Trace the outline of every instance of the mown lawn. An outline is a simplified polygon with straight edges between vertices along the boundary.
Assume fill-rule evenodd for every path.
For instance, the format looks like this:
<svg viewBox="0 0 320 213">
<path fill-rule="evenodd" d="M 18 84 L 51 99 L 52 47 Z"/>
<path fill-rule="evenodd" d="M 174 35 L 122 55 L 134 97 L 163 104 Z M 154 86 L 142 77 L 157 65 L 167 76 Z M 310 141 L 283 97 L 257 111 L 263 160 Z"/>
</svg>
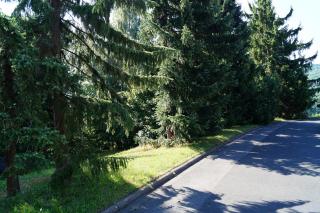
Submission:
<svg viewBox="0 0 320 213">
<path fill-rule="evenodd" d="M 36 212 L 70 212 L 98 212 L 121 198 L 162 175 L 166 172 L 192 158 L 210 149 L 223 143 L 233 137 L 256 127 L 252 125 L 238 126 L 231 129 L 226 129 L 214 136 L 210 136 L 196 140 L 194 143 L 173 147 L 150 148 L 144 147 L 138 147 L 111 155 L 117 157 L 124 157 L 128 159 L 127 167 L 116 172 L 111 172 L 95 179 L 86 179 L 79 177 L 75 177 L 71 186 L 63 192 L 57 193 L 51 190 L 48 184 L 52 170 L 46 170 L 39 173 L 32 174 L 21 177 L 22 193 L 14 198 L 5 198 L 5 183 L 2 179 L 0 182 L 0 212 L 12 212 L 16 207 L 16 212 L 20 211 L 18 207 L 26 204 L 34 208 Z"/>
</svg>

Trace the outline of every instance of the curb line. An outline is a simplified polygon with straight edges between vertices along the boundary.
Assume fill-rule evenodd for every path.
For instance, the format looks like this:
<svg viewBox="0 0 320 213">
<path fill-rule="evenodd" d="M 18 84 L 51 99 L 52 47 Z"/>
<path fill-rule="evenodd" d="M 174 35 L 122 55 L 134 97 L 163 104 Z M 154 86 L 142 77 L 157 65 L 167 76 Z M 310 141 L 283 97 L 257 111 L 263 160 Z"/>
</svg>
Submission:
<svg viewBox="0 0 320 213">
<path fill-rule="evenodd" d="M 227 144 L 232 142 L 245 136 L 246 135 L 254 132 L 265 127 L 266 126 L 260 126 L 252 129 L 248 131 L 235 136 L 219 145 L 187 161 L 181 165 L 176 167 L 148 184 L 138 189 L 114 204 L 105 209 L 100 212 L 103 213 L 113 213 L 117 212 L 126 207 L 130 204 L 132 203 L 139 198 L 150 193 L 167 182 L 183 172 L 184 171 L 214 152 L 218 151 Z M 274 122 L 270 125 L 280 123 L 278 122 Z"/>
</svg>

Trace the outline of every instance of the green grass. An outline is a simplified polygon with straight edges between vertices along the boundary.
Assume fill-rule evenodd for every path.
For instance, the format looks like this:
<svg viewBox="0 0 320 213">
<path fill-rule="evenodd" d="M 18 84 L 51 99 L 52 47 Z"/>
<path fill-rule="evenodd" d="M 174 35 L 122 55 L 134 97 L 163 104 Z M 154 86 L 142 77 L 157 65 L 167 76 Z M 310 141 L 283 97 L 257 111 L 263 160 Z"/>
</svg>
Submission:
<svg viewBox="0 0 320 213">
<path fill-rule="evenodd" d="M 309 117 L 311 118 L 320 118 L 320 114 L 314 114 Z"/>
<path fill-rule="evenodd" d="M 129 159 L 127 167 L 116 172 L 111 172 L 93 180 L 84 179 L 76 176 L 71 186 L 64 192 L 56 193 L 51 190 L 48 184 L 50 175 L 53 170 L 47 170 L 21 177 L 22 193 L 14 198 L 6 198 L 4 193 L 5 185 L 4 181 L 0 181 L 0 212 L 10 212 L 16 207 L 22 204 L 27 203 L 39 211 L 40 207 L 44 211 L 54 212 L 55 207 L 59 206 L 63 212 L 96 212 L 110 205 L 125 196 L 129 193 L 134 191 L 177 166 L 198 155 L 210 149 L 223 143 L 231 138 L 255 127 L 256 126 L 250 125 L 245 126 L 237 126 L 231 129 L 226 129 L 214 136 L 210 136 L 199 139 L 190 144 L 173 147 L 159 147 L 161 148 L 139 147 L 111 155 L 117 157 L 125 157 Z"/>
<path fill-rule="evenodd" d="M 277 117 L 273 120 L 277 122 L 282 122 L 286 121 L 286 119 L 279 117 Z"/>
</svg>

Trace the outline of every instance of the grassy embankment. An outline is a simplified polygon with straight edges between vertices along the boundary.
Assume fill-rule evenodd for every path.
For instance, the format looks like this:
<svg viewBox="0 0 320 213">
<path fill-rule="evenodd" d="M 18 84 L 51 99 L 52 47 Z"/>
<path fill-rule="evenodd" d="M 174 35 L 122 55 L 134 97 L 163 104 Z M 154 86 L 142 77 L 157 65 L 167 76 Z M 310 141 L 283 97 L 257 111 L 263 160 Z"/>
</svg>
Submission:
<svg viewBox="0 0 320 213">
<path fill-rule="evenodd" d="M 12 212 L 14 208 L 17 208 L 23 204 L 28 204 L 38 212 L 41 208 L 43 212 L 96 212 L 106 207 L 125 196 L 129 193 L 134 191 L 177 166 L 198 155 L 206 151 L 227 141 L 233 137 L 256 127 L 250 124 L 245 126 L 237 126 L 231 129 L 226 129 L 215 135 L 202 138 L 197 140 L 193 143 L 174 147 L 164 147 L 156 148 L 138 147 L 125 151 L 114 154 L 111 156 L 129 158 L 127 167 L 116 172 L 109 172 L 98 179 L 84 180 L 79 177 L 75 178 L 72 184 L 63 194 L 53 192 L 50 188 L 48 184 L 52 170 L 47 170 L 37 173 L 31 174 L 21 177 L 22 193 L 14 198 L 5 198 L 5 182 L 0 179 L 0 212 Z"/>
</svg>

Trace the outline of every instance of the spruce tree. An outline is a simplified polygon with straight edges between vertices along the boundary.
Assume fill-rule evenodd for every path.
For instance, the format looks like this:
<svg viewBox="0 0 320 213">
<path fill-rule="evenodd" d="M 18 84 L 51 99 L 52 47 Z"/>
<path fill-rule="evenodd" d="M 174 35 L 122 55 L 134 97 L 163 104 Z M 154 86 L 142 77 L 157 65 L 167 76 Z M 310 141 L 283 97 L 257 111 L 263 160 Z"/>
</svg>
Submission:
<svg viewBox="0 0 320 213">
<path fill-rule="evenodd" d="M 174 48 L 179 51 L 179 55 L 174 58 L 169 59 L 161 65 L 159 73 L 173 80 L 166 84 L 157 93 L 155 98 L 156 106 L 155 111 L 159 126 L 160 134 L 168 139 L 183 138 L 188 139 L 222 127 L 225 123 L 223 117 L 227 114 L 230 118 L 231 110 L 229 106 L 235 91 L 240 72 L 239 68 L 245 65 L 244 56 L 234 60 L 244 52 L 246 29 L 246 24 L 241 18 L 240 7 L 233 1 L 157 1 L 152 6 L 148 19 L 142 22 L 142 41 Z"/>
<path fill-rule="evenodd" d="M 7 193 L 8 196 L 12 196 L 16 194 L 20 189 L 19 183 L 17 180 L 17 174 L 14 170 L 16 168 L 14 164 L 15 159 L 17 150 L 17 138 L 14 137 L 14 132 L 12 130 L 16 130 L 20 127 L 17 126 L 18 116 L 17 108 L 19 103 L 18 102 L 18 95 L 15 86 L 15 75 L 14 71 L 12 67 L 11 61 L 14 56 L 14 51 L 17 51 L 19 47 L 18 46 L 21 41 L 19 41 L 21 38 L 13 24 L 7 18 L 0 14 L 0 34 L 2 39 L 0 45 L 0 54 L 1 86 L 1 90 L 0 102 L 4 108 L 0 113 L 2 122 L 6 122 L 6 125 L 3 125 L 1 131 L 1 137 L 3 140 L 4 136 L 7 136 L 7 141 L 1 143 L 1 152 L 4 153 L 7 173 Z M 10 130 L 11 128 L 11 134 L 5 134 L 5 130 L 6 131 Z M 7 117 L 7 122 L 5 121 L 5 117 Z"/>
<path fill-rule="evenodd" d="M 157 1 L 151 6 L 152 13 L 148 15 L 148 19 L 144 21 L 142 28 L 141 39 L 146 42 L 156 45 L 161 45 L 175 49 L 180 52 L 176 57 L 167 59 L 159 68 L 159 74 L 167 77 L 171 80 L 162 86 L 155 94 L 155 101 L 156 105 L 155 113 L 158 124 L 158 137 L 162 136 L 169 140 L 177 140 L 190 139 L 191 134 L 191 129 L 198 127 L 195 110 L 191 110 L 194 103 L 190 95 L 191 90 L 190 86 L 196 83 L 194 80 L 190 82 L 190 72 L 193 61 L 191 58 L 195 42 L 190 28 L 193 24 L 192 9 L 190 1 Z"/>
<path fill-rule="evenodd" d="M 249 29 L 247 23 L 244 19 L 244 15 L 239 4 L 237 4 L 235 0 L 226 0 L 224 1 L 216 1 L 216 4 L 220 4 L 221 12 L 215 16 L 222 20 L 221 22 L 216 24 L 221 28 L 221 33 L 225 35 L 221 39 L 220 47 L 217 49 L 212 49 L 212 54 L 217 55 L 221 61 L 226 61 L 227 66 L 224 71 L 228 73 L 224 83 L 225 85 L 224 93 L 223 115 L 224 125 L 230 126 L 236 124 L 250 122 L 250 101 L 253 99 L 251 94 L 253 83 L 253 70 L 250 64 L 251 63 L 248 55 Z M 216 46 L 220 44 L 217 42 Z"/>
<path fill-rule="evenodd" d="M 14 196 L 19 190 L 19 185 L 18 176 L 44 168 L 49 162 L 49 152 L 43 150 L 49 149 L 51 142 L 63 140 L 53 129 L 48 128 L 47 121 L 48 123 L 47 109 L 44 103 L 49 88 L 45 89 L 48 82 L 39 81 L 40 75 L 38 67 L 48 68 L 48 60 L 40 60 L 39 51 L 34 46 L 36 43 L 36 39 L 28 33 L 29 25 L 23 20 L 16 19 L 7 17 L 1 14 L 0 17 L 0 33 L 1 37 L 0 46 L 0 79 L 2 83 L 0 86 L 0 102 L 1 106 L 0 113 L 1 124 L 0 139 L 0 155 L 5 155 L 6 167 L 3 176 L 7 178 L 7 192 L 8 196 Z"/>
<path fill-rule="evenodd" d="M 279 22 L 273 7 L 271 0 L 257 0 L 254 5 L 250 5 L 251 12 L 250 21 L 250 28 L 251 32 L 250 39 L 250 56 L 256 66 L 255 81 L 255 98 L 252 111 L 253 117 L 253 121 L 259 123 L 268 123 L 274 119 L 278 112 L 278 108 L 280 89 L 279 69 L 278 62 L 278 45 L 277 40 L 279 33 Z"/>
<path fill-rule="evenodd" d="M 143 1 L 119 1 L 115 0 L 86 2 L 58 0 L 51 1 L 20 1 L 14 12 L 14 16 L 26 19 L 31 27 L 33 35 L 37 38 L 36 45 L 39 51 L 41 60 L 46 61 L 48 66 L 38 66 L 37 72 L 41 73 L 41 82 L 48 81 L 46 89 L 50 88 L 45 101 L 48 114 L 52 121 L 47 123 L 56 129 L 65 140 L 56 142 L 52 147 L 54 151 L 53 156 L 55 162 L 56 170 L 52 177 L 52 183 L 58 186 L 69 182 L 75 168 L 79 168 L 81 163 L 89 162 L 101 166 L 99 153 L 103 151 L 100 143 L 102 139 L 96 140 L 99 135 L 104 132 L 114 133 L 119 127 L 126 135 L 133 126 L 133 121 L 124 97 L 121 92 L 133 86 L 139 88 L 154 83 L 148 74 L 139 73 L 139 75 L 132 69 L 124 69 L 124 67 L 131 67 L 135 65 L 144 65 L 160 60 L 163 54 L 159 49 L 140 44 L 111 27 L 109 19 L 112 8 L 125 6 L 140 12 L 146 9 Z"/>
<path fill-rule="evenodd" d="M 285 17 L 281 18 L 276 14 L 271 0 L 257 0 L 255 4 L 251 6 L 251 13 L 250 26 L 251 30 L 250 43 L 250 54 L 253 61 L 260 72 L 256 73 L 256 106 L 254 112 L 255 121 L 260 122 L 269 122 L 277 115 L 289 118 L 296 118 L 302 115 L 305 110 L 309 107 L 312 101 L 312 93 L 309 89 L 306 74 L 313 60 L 317 56 L 312 56 L 308 58 L 302 55 L 303 50 L 309 49 L 313 42 L 301 43 L 298 37 L 301 28 L 291 29 L 288 26 L 287 21 L 292 15 L 293 11 L 292 8 Z"/>
<path fill-rule="evenodd" d="M 195 104 L 201 105 L 192 94 L 195 90 L 191 89 L 199 83 L 193 77 L 198 73 L 195 69 L 195 59 L 193 58 L 198 46 L 198 52 L 202 51 L 202 44 L 198 44 L 192 31 L 194 27 L 193 7 L 191 1 L 157 1 L 152 6 L 151 10 L 152 12 L 142 27 L 142 40 L 158 45 L 162 45 L 175 49 L 180 52 L 176 57 L 167 59 L 159 68 L 159 74 L 168 77 L 171 81 L 161 86 L 160 90 L 156 92 L 155 99 L 156 107 L 155 112 L 157 121 L 159 126 L 158 133 L 159 137 L 162 136 L 169 140 L 179 140 L 190 139 L 191 135 L 200 131 Z"/>
<path fill-rule="evenodd" d="M 289 119 L 295 119 L 304 117 L 307 109 L 312 106 L 314 92 L 310 88 L 307 72 L 312 68 L 312 61 L 316 58 L 316 54 L 310 57 L 306 57 L 303 52 L 311 47 L 312 41 L 302 43 L 299 38 L 299 34 L 303 28 L 299 27 L 292 29 L 288 28 L 287 20 L 293 15 L 293 9 L 291 9 L 287 16 L 279 19 L 280 25 L 278 40 L 277 42 L 279 47 L 279 74 L 281 81 L 280 106 L 280 116 Z"/>
</svg>

